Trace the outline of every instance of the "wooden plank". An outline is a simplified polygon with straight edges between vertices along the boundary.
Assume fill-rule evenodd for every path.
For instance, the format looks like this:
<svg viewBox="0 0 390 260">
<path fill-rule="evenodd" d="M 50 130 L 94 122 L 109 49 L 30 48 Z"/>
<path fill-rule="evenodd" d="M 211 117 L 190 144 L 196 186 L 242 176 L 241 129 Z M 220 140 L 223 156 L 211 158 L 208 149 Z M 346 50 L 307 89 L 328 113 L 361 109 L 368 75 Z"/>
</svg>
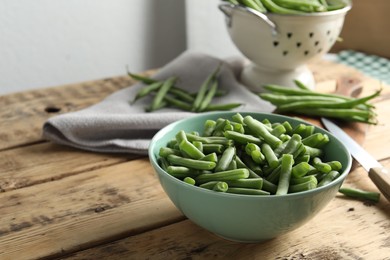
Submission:
<svg viewBox="0 0 390 260">
<path fill-rule="evenodd" d="M 390 227 L 388 220 L 390 215 L 390 204 L 382 197 L 380 203 L 372 204 L 346 198 L 342 195 L 337 195 L 323 211 L 305 225 L 289 233 L 263 243 L 255 244 L 238 243 L 225 240 L 197 226 L 188 220 L 114 242 L 105 245 L 99 246 L 64 257 L 64 259 L 93 259 L 100 258 L 113 260 L 118 259 L 389 259 L 390 245 L 389 241 Z M 368 180 L 367 173 L 361 168 L 357 168 L 348 178 L 344 185 L 351 187 L 377 191 L 376 187 Z M 385 165 L 390 166 L 390 160 L 386 160 Z"/>
<path fill-rule="evenodd" d="M 103 98 L 116 91 L 135 83 L 128 76 L 118 77 L 63 86 L 17 93 L 3 96 L 0 96 L 0 150 L 36 142 L 41 140 L 42 131 L 41 129 L 44 122 L 51 116 L 82 109 L 98 102 Z"/>
<path fill-rule="evenodd" d="M 37 184 L 57 180 L 69 176 L 123 162 L 136 158 L 136 155 L 124 154 L 109 154 L 95 153 L 84 151 L 77 149 L 45 142 L 44 143 L 21 147 L 0 152 L 0 191 L 7 191 Z"/>
<path fill-rule="evenodd" d="M 185 219 L 182 215 L 166 197 L 147 159 L 139 159 L 132 161 L 112 166 L 54 181 L 4 193 L 0 193 L 0 259 L 33 259 L 64 254 L 99 244 L 104 243 L 179 221 Z"/>
</svg>

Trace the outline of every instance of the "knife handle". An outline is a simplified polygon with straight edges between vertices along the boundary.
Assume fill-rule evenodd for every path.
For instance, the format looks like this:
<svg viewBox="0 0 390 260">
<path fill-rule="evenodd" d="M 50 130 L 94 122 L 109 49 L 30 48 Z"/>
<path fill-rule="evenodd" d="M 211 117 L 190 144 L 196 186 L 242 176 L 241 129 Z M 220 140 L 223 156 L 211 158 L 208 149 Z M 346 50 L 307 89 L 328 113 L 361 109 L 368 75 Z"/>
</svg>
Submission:
<svg viewBox="0 0 390 260">
<path fill-rule="evenodd" d="M 373 182 L 387 199 L 389 202 L 390 200 L 390 173 L 388 169 L 381 167 L 375 167 L 370 169 L 368 174 L 370 178 Z"/>
</svg>

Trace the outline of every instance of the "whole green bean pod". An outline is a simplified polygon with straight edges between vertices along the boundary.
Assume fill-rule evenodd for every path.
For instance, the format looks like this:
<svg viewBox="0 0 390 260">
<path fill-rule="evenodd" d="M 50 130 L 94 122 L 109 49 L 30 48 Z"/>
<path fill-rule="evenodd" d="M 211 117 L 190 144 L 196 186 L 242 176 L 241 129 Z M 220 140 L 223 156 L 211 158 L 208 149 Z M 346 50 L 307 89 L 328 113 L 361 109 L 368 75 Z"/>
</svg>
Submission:
<svg viewBox="0 0 390 260">
<path fill-rule="evenodd" d="M 163 84 L 159 89 L 157 93 L 152 102 L 150 109 L 152 111 L 156 110 L 160 105 L 166 95 L 177 79 L 176 77 L 171 77 L 169 78 L 163 82 Z"/>
<path fill-rule="evenodd" d="M 246 195 L 269 195 L 271 194 L 267 191 L 257 189 L 241 188 L 229 187 L 226 192 L 229 193 L 239 194 Z"/>
<path fill-rule="evenodd" d="M 376 192 L 372 192 L 354 188 L 342 187 L 339 190 L 339 192 L 349 197 L 365 200 L 369 200 L 375 202 L 379 202 L 380 198 L 380 193 Z"/>
</svg>

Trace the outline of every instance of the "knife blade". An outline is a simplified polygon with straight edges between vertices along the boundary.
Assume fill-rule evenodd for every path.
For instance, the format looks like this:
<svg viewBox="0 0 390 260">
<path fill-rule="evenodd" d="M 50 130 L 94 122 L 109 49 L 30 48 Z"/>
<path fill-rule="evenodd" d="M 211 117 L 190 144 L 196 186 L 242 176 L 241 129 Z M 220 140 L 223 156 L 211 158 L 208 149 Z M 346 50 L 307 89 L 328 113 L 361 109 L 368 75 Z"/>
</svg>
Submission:
<svg viewBox="0 0 390 260">
<path fill-rule="evenodd" d="M 344 144 L 351 154 L 368 173 L 369 177 L 387 199 L 390 202 L 390 174 L 389 170 L 384 167 L 372 156 L 361 146 L 338 126 L 333 122 L 325 118 L 321 118 L 321 120 L 326 129 L 342 142 Z"/>
</svg>

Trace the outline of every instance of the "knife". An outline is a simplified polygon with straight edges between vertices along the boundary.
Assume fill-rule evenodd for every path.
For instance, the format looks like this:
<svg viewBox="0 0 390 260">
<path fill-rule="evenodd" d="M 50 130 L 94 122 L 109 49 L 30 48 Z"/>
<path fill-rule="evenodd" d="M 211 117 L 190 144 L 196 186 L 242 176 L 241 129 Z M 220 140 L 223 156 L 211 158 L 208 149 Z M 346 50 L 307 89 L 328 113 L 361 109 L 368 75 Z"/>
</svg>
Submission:
<svg viewBox="0 0 390 260">
<path fill-rule="evenodd" d="M 342 142 L 344 144 L 351 154 L 368 173 L 368 175 L 373 182 L 387 199 L 390 202 L 390 174 L 389 170 L 385 168 L 374 158 L 346 133 L 341 128 L 331 121 L 325 118 L 321 118 L 321 120 L 326 129 Z"/>
</svg>

